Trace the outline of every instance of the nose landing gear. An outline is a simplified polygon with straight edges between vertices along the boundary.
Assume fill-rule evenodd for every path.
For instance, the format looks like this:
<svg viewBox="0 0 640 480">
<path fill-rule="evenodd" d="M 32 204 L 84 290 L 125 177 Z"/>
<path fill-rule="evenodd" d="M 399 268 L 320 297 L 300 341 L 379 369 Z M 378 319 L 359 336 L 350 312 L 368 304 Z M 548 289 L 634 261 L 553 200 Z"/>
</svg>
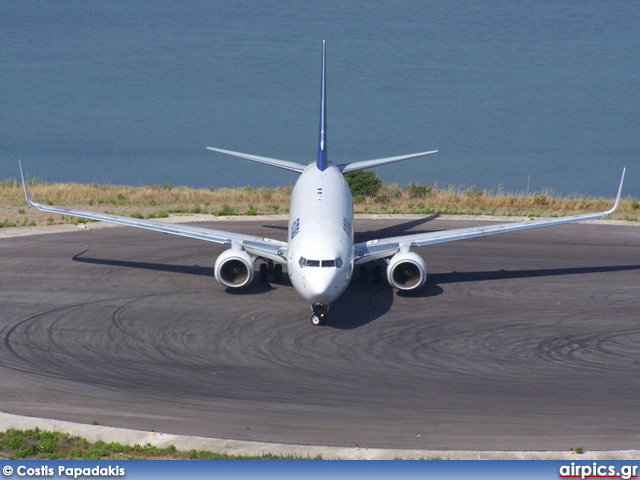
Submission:
<svg viewBox="0 0 640 480">
<path fill-rule="evenodd" d="M 327 314 L 329 306 L 327 305 L 312 305 L 312 309 L 313 313 L 311 317 L 311 321 L 313 325 L 318 326 L 325 325 L 327 320 Z"/>
</svg>

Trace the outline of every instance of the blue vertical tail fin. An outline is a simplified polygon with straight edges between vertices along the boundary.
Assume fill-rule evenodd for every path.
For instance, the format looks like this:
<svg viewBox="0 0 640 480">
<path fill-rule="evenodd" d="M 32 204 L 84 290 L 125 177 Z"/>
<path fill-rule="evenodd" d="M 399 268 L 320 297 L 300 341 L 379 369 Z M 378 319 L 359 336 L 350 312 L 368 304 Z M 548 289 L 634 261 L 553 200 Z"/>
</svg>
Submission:
<svg viewBox="0 0 640 480">
<path fill-rule="evenodd" d="M 318 150 L 317 167 L 320 171 L 324 171 L 329 165 L 327 150 L 326 110 L 326 55 L 325 40 L 322 41 L 322 67 L 321 90 L 321 98 L 319 134 L 319 143 Z"/>
</svg>

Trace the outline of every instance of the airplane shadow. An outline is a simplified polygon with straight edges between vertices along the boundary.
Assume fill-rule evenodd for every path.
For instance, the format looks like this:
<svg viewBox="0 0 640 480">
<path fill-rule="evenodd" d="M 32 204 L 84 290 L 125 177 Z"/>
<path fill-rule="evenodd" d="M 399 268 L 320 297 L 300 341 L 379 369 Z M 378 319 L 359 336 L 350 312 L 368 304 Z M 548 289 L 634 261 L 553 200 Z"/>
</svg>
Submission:
<svg viewBox="0 0 640 480">
<path fill-rule="evenodd" d="M 258 280 L 258 273 L 256 270 L 252 283 L 244 288 L 226 288 L 225 291 L 228 294 L 240 296 L 247 295 L 253 295 L 260 294 L 278 289 L 279 286 L 292 287 L 292 285 L 288 276 L 284 275 L 280 282 L 269 282 L 271 281 L 262 282 Z"/>
<path fill-rule="evenodd" d="M 359 328 L 377 319 L 387 313 L 392 308 L 394 297 L 394 291 L 387 283 L 379 284 L 360 284 L 356 278 L 341 297 L 332 304 L 329 313 L 326 327 L 341 330 L 350 330 Z"/>
<path fill-rule="evenodd" d="M 175 265 L 144 262 L 104 259 L 93 258 L 81 256 L 89 250 L 86 250 L 73 256 L 72 260 L 76 262 L 99 265 L 103 265 L 123 267 L 165 272 L 186 274 L 204 276 L 214 278 L 214 269 L 210 267 L 203 267 L 196 265 L 191 266 L 185 265 Z"/>
<path fill-rule="evenodd" d="M 397 236 L 405 234 L 409 230 L 433 220 L 437 219 L 439 215 L 435 214 L 429 216 L 411 220 L 406 222 L 390 226 L 377 230 L 363 231 L 365 232 L 355 231 L 355 241 L 356 243 L 389 236 Z M 265 228 L 285 231 L 289 230 L 287 226 L 275 225 L 261 225 Z M 422 233 L 418 231 L 413 233 Z"/>
<path fill-rule="evenodd" d="M 327 326 L 338 329 L 347 330 L 359 328 L 381 317 L 391 309 L 395 297 L 422 298 L 436 297 L 444 293 L 443 285 L 459 283 L 495 280 L 505 280 L 601 273 L 640 270 L 640 265 L 625 265 L 621 266 L 603 266 L 549 269 L 514 270 L 437 273 L 428 275 L 426 284 L 414 291 L 396 291 L 385 282 L 379 285 L 365 284 L 358 284 L 356 279 L 343 296 L 338 299 L 331 308 Z"/>
<path fill-rule="evenodd" d="M 425 298 L 438 296 L 444 293 L 442 285 L 493 280 L 505 280 L 601 273 L 640 270 L 640 265 L 624 265 L 620 266 L 602 266 L 546 269 L 482 271 L 438 273 L 429 274 L 425 285 L 414 291 L 395 291 L 385 281 L 381 284 L 361 284 L 355 277 L 344 294 L 331 306 L 327 327 L 346 330 L 359 328 L 381 317 L 391 309 L 394 301 L 394 296 L 403 297 Z M 202 276 L 214 278 L 214 269 L 210 267 L 192 266 L 91 258 L 81 256 L 88 251 L 86 250 L 72 257 L 73 261 L 82 263 L 123 267 Z M 274 290 L 279 286 L 291 286 L 289 278 L 285 275 L 281 283 L 275 284 L 254 280 L 251 285 L 243 289 L 226 289 L 227 293 L 234 295 L 255 295 Z"/>
<path fill-rule="evenodd" d="M 76 262 L 99 265 L 104 265 L 147 270 L 154 271 L 195 275 L 214 278 L 214 268 L 195 265 L 191 266 L 185 265 L 177 265 L 143 262 L 92 258 L 81 256 L 89 250 L 86 250 L 73 256 L 72 260 Z M 276 285 L 291 286 L 290 279 L 284 275 L 281 282 L 274 284 L 267 282 L 261 282 L 257 281 L 257 271 L 254 280 L 249 286 L 239 289 L 227 288 L 225 293 L 236 295 L 252 295 L 265 293 L 276 289 Z"/>
<path fill-rule="evenodd" d="M 407 234 L 409 230 L 439 218 L 438 214 L 432 215 L 407 221 L 403 223 L 393 225 L 376 230 L 364 231 L 355 231 L 355 240 L 356 243 L 392 236 L 397 236 Z M 415 232 L 410 232 L 410 234 L 422 233 L 422 231 L 413 231 Z"/>
<path fill-rule="evenodd" d="M 640 270 L 640 265 L 624 265 L 622 266 L 602 266 L 548 269 L 514 270 L 481 271 L 469 272 L 464 272 L 436 273 L 428 275 L 426 284 L 421 288 L 415 291 L 398 291 L 398 296 L 409 297 L 425 297 L 434 296 L 433 287 L 439 287 L 440 293 L 434 293 L 438 296 L 444 290 L 438 286 L 440 285 L 495 280 L 505 280 L 560 276 L 601 273 Z"/>
</svg>

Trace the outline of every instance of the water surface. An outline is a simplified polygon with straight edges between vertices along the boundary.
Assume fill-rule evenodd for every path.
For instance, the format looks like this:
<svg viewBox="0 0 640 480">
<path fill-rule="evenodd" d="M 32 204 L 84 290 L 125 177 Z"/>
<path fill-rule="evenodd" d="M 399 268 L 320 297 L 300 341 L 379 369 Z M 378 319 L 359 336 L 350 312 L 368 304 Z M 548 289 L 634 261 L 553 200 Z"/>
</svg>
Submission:
<svg viewBox="0 0 640 480">
<path fill-rule="evenodd" d="M 0 122 L 0 178 L 17 177 L 17 159 L 21 157 L 29 173 L 43 180 L 145 185 L 158 183 L 202 187 L 241 186 L 273 186 L 296 181 L 294 174 L 207 152 L 207 145 L 308 163 L 316 158 L 321 40 L 326 37 L 328 53 L 328 126 L 330 159 L 339 163 L 439 148 L 440 154 L 376 169 L 385 181 L 449 184 L 524 191 L 529 177 L 532 191 L 548 187 L 562 193 L 613 194 L 623 165 L 629 167 L 625 193 L 640 196 L 639 140 L 640 8 L 634 1 L 557 1 L 535 2 L 515 0 L 436 2 L 297 1 L 263 2 L 256 1 L 126 2 L 37 1 L 23 2 L 9 0 L 0 3 L 0 82 L 2 86 Z"/>
</svg>

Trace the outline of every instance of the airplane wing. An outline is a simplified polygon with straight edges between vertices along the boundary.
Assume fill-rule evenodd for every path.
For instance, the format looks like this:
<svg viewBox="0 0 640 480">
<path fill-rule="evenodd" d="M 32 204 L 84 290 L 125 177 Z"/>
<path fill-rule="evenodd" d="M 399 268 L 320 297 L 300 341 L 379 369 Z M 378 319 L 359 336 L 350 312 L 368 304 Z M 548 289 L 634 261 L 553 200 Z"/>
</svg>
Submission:
<svg viewBox="0 0 640 480">
<path fill-rule="evenodd" d="M 287 246 L 286 242 L 268 238 L 199 227 L 177 224 L 172 224 L 150 220 L 133 218 L 89 211 L 71 209 L 40 204 L 32 201 L 29 195 L 21 164 L 19 161 L 21 175 L 26 199 L 28 204 L 40 210 L 53 213 L 96 220 L 111 223 L 155 231 L 163 233 L 181 236 L 222 244 L 241 244 L 250 254 L 269 259 L 282 264 L 286 264 Z"/>
<path fill-rule="evenodd" d="M 622 176 L 614 205 L 610 210 L 594 213 L 590 213 L 554 218 L 541 218 L 535 220 L 491 225 L 418 234 L 384 238 L 355 244 L 355 264 L 361 264 L 374 260 L 389 257 L 405 248 L 418 247 L 504 233 L 589 220 L 602 218 L 611 214 L 617 209 L 621 197 L 622 187 L 626 169 L 623 169 Z"/>
</svg>

